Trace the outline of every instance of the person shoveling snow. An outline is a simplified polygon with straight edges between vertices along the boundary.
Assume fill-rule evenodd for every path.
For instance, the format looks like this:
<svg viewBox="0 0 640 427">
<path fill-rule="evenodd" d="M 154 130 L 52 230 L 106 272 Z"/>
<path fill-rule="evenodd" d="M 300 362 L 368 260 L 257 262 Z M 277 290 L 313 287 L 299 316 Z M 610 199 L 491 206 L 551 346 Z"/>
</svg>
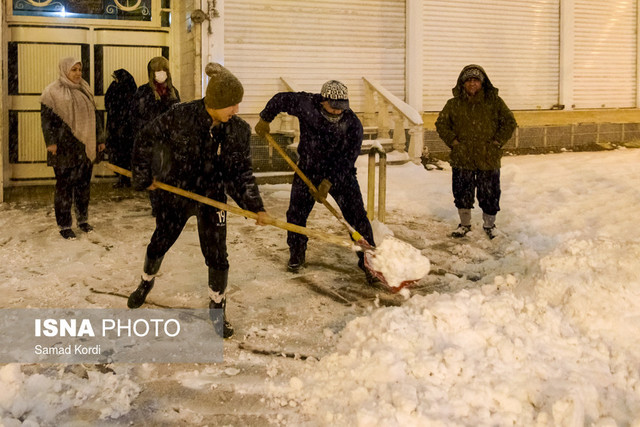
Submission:
<svg viewBox="0 0 640 427">
<path fill-rule="evenodd" d="M 394 292 L 398 292 L 403 288 L 416 282 L 429 273 L 430 269 L 430 263 L 429 259 L 423 256 L 420 251 L 409 244 L 387 235 L 380 245 L 375 248 L 375 252 L 367 252 L 365 256 L 366 264 L 368 268 L 376 273 L 381 280 Z"/>
</svg>

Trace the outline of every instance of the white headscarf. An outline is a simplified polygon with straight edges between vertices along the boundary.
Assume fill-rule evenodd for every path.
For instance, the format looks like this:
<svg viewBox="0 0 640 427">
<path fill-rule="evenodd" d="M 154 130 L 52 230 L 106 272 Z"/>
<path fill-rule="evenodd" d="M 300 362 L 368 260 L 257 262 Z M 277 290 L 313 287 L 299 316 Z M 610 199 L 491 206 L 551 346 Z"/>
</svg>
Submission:
<svg viewBox="0 0 640 427">
<path fill-rule="evenodd" d="M 40 99 L 40 102 L 53 110 L 70 128 L 76 138 L 84 144 L 86 153 L 90 160 L 94 160 L 96 156 L 96 119 L 95 114 L 96 108 L 89 84 L 83 78 L 78 85 L 72 82 L 67 76 L 71 68 L 82 61 L 72 57 L 61 58 L 59 65 L 59 78 L 44 89 Z"/>
</svg>

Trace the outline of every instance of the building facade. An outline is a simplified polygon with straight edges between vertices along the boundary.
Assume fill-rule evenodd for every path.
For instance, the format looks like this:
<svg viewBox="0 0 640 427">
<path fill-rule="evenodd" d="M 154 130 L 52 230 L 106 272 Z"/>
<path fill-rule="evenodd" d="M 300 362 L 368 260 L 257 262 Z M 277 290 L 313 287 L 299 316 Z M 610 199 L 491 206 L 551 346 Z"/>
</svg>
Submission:
<svg viewBox="0 0 640 427">
<path fill-rule="evenodd" d="M 240 78 L 246 90 L 239 114 L 252 124 L 269 98 L 276 92 L 292 89 L 317 92 L 324 81 L 337 78 L 349 86 L 352 109 L 366 122 L 372 100 L 365 79 L 375 83 L 424 117 L 424 128 L 432 126 L 432 115 L 446 103 L 461 67 L 472 62 L 483 66 L 509 106 L 518 112 L 554 112 L 637 110 L 639 103 L 638 0 L 346 0 L 4 0 L 0 16 L 2 23 L 3 80 L 0 93 L 3 115 L 1 127 L 2 187 L 53 182 L 53 170 L 46 166 L 46 151 L 39 124 L 39 96 L 44 87 L 56 78 L 58 58 L 71 55 L 82 58 L 86 79 L 93 88 L 99 109 L 104 109 L 104 95 L 115 69 L 125 68 L 133 74 L 139 86 L 147 81 L 146 64 L 151 57 L 162 55 L 170 59 L 173 79 L 185 101 L 201 97 L 206 77 L 202 71 L 208 61 L 222 62 Z"/>
</svg>

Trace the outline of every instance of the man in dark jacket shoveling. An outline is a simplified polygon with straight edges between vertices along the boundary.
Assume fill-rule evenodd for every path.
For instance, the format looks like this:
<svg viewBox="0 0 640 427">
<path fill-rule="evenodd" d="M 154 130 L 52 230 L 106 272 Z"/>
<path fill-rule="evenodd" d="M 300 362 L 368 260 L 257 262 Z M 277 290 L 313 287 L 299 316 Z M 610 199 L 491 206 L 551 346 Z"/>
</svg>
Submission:
<svg viewBox="0 0 640 427">
<path fill-rule="evenodd" d="M 243 86 L 233 74 L 219 64 L 209 63 L 205 71 L 210 78 L 204 99 L 176 105 L 145 127 L 136 138 L 133 156 L 133 185 L 138 190 L 158 191 L 159 200 L 155 230 L 147 247 L 142 277 L 139 286 L 128 298 L 128 307 L 135 308 L 141 306 L 152 288 L 164 256 L 178 238 L 190 216 L 197 216 L 200 245 L 208 268 L 208 280 L 211 312 L 216 332 L 226 338 L 232 336 L 234 330 L 226 319 L 226 291 L 229 266 L 226 245 L 226 212 L 172 193 L 155 189 L 155 180 L 226 203 L 226 194 L 230 195 L 240 207 L 258 213 L 257 224 L 264 225 L 268 218 L 252 170 L 249 144 L 251 132 L 250 126 L 236 114 L 243 95 Z M 222 309 L 222 319 L 214 315 L 214 309 Z"/>
<path fill-rule="evenodd" d="M 301 135 L 298 150 L 298 167 L 317 188 L 323 180 L 330 182 L 329 193 L 337 203 L 345 219 L 369 244 L 374 245 L 372 227 L 367 217 L 354 165 L 361 151 L 363 128 L 355 113 L 349 108 L 348 91 L 344 84 L 333 79 L 323 84 L 320 95 L 303 92 L 281 92 L 272 97 L 260 114 L 260 120 L 255 128 L 257 134 L 264 137 L 270 130 L 270 122 L 282 111 L 299 118 Z M 307 219 L 316 201 L 304 181 L 297 174 L 293 180 L 289 207 L 287 213 L 287 222 L 306 227 Z M 296 273 L 304 264 L 308 237 L 288 231 L 287 240 L 290 252 L 288 269 Z M 358 252 L 359 266 L 365 273 L 369 284 L 378 280 L 365 268 L 363 252 Z"/>
<path fill-rule="evenodd" d="M 498 89 L 494 87 L 482 67 L 472 64 L 463 68 L 453 89 L 454 98 L 450 98 L 436 120 L 436 128 L 440 137 L 451 150 L 450 161 L 452 168 L 452 187 L 455 205 L 458 209 L 460 224 L 451 236 L 457 238 L 464 237 L 471 229 L 471 212 L 477 191 L 478 203 L 483 212 L 483 229 L 490 239 L 496 237 L 495 223 L 496 215 L 500 208 L 499 203 L 501 191 L 500 186 L 500 174 L 502 147 L 508 142 L 517 126 L 514 116 L 502 99 L 498 95 Z"/>
</svg>

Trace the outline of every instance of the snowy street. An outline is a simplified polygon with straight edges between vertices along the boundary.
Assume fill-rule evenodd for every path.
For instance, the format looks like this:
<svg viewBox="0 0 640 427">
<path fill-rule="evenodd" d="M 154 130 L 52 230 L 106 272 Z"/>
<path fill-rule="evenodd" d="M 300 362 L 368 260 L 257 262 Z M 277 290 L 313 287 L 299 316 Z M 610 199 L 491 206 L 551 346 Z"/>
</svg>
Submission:
<svg viewBox="0 0 640 427">
<path fill-rule="evenodd" d="M 250 220 L 229 214 L 228 245 L 230 266 L 227 314 L 236 331 L 233 338 L 224 342 L 224 364 L 0 365 L 0 425 L 199 425 L 414 426 L 435 425 L 640 426 L 640 253 L 640 231 L 637 214 L 640 203 L 640 149 L 619 149 L 610 151 L 503 157 L 501 210 L 496 219 L 500 236 L 490 241 L 482 231 L 481 210 L 473 209 L 472 233 L 460 240 L 449 237 L 459 222 L 451 193 L 451 168 L 428 170 L 412 163 L 388 167 L 386 223 L 373 222 L 378 245 L 389 233 L 415 247 L 431 261 L 431 272 L 407 293 L 393 294 L 367 285 L 354 253 L 340 246 L 310 239 L 306 268 L 295 274 L 287 272 L 286 231 L 272 227 L 258 227 Z M 59 237 L 52 205 L 25 200 L 0 205 L 0 286 L 3 308 L 125 308 L 127 295 L 138 285 L 146 247 L 155 226 L 146 194 L 113 189 L 108 197 L 92 197 L 89 220 L 96 230 L 70 242 Z M 145 307 L 207 308 L 207 271 L 198 241 L 194 217 L 167 255 Z M 290 184 L 260 186 L 267 210 L 273 217 L 285 220 Z M 307 224 L 310 228 L 348 237 L 341 225 L 322 205 L 316 204 Z M 366 156 L 357 162 L 360 184 L 366 201 Z"/>
</svg>

